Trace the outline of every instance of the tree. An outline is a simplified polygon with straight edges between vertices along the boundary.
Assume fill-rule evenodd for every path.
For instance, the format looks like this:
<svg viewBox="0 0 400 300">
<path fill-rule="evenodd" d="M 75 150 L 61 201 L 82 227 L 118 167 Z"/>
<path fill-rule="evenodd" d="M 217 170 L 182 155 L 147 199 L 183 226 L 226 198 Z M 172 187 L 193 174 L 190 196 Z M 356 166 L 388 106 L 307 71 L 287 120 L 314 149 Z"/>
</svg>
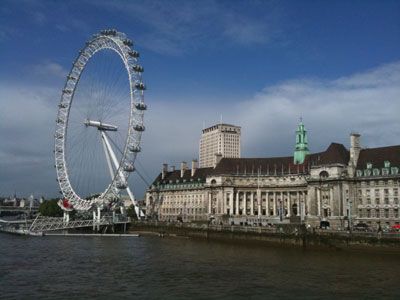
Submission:
<svg viewBox="0 0 400 300">
<path fill-rule="evenodd" d="M 131 218 L 132 219 L 137 219 L 137 215 L 133 204 L 132 204 L 127 208 L 126 213 L 127 211 L 127 216 Z"/>
<path fill-rule="evenodd" d="M 44 216 L 53 217 L 59 217 L 63 216 L 63 212 L 61 208 L 59 207 L 57 203 L 59 201 L 57 199 L 53 199 L 45 201 L 39 205 L 39 213 Z"/>
</svg>

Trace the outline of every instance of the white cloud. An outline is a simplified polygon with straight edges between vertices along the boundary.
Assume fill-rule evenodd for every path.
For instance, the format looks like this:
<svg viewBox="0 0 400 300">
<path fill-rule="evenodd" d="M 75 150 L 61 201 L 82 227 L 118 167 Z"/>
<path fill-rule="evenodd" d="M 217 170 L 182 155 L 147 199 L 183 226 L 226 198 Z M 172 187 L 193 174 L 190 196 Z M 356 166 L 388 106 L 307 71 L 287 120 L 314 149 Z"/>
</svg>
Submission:
<svg viewBox="0 0 400 300">
<path fill-rule="evenodd" d="M 189 161 L 198 156 L 198 144 L 203 122 L 208 126 L 219 121 L 219 115 L 223 113 L 224 121 L 242 126 L 242 140 L 243 156 L 252 157 L 292 155 L 294 145 L 294 132 L 301 115 L 309 132 L 310 150 L 315 153 L 326 148 L 330 142 L 340 142 L 348 146 L 348 134 L 352 131 L 361 132 L 363 147 L 370 147 L 400 144 L 400 122 L 397 115 L 400 110 L 400 62 L 396 62 L 357 74 L 332 80 L 305 79 L 293 80 L 267 87 L 249 99 L 244 99 L 228 106 L 226 100 L 209 102 L 205 105 L 203 99 L 209 95 L 187 96 L 186 101 L 166 98 L 155 98 L 150 91 L 145 95 L 150 109 L 145 114 L 146 131 L 143 136 L 143 150 L 138 159 L 145 168 L 138 169 L 151 182 L 160 170 L 163 161 L 178 166 L 181 160 Z M 0 193 L 13 193 L 15 188 L 27 194 L 43 191 L 48 194 L 55 194 L 57 190 L 53 165 L 53 144 L 54 122 L 60 90 L 38 85 L 29 87 L 22 84 L 0 84 L 0 135 L 2 139 L 0 146 Z M 133 182 L 137 197 L 141 197 L 146 186 L 136 176 Z"/>
<path fill-rule="evenodd" d="M 66 69 L 59 64 L 51 61 L 45 61 L 45 62 L 32 66 L 31 69 L 36 75 L 47 78 L 48 79 L 56 77 L 57 78 L 65 78 L 68 72 Z"/>
</svg>

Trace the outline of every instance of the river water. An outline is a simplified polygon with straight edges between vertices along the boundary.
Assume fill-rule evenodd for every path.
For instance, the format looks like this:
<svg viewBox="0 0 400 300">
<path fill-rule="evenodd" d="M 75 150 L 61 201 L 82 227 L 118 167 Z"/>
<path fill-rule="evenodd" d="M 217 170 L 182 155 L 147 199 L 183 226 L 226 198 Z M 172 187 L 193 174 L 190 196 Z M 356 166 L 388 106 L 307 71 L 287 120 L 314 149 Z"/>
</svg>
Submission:
<svg viewBox="0 0 400 300">
<path fill-rule="evenodd" d="M 199 299 L 400 299 L 400 253 L 380 253 L 342 252 L 307 250 L 231 244 L 174 238 L 144 237 L 64 237 L 60 236 L 36 237 L 25 237 L 0 234 L 0 299 Z"/>
</svg>

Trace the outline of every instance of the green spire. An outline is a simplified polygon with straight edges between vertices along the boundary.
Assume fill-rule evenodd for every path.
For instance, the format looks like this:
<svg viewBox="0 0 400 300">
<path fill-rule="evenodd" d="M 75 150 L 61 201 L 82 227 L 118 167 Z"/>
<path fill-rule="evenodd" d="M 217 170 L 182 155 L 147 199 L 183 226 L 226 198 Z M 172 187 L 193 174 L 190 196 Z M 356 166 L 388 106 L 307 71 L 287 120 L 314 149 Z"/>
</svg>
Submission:
<svg viewBox="0 0 400 300">
<path fill-rule="evenodd" d="M 300 122 L 296 131 L 296 144 L 294 154 L 294 164 L 300 164 L 304 163 L 305 158 L 308 153 L 309 155 L 308 143 L 307 136 L 307 132 L 302 121 L 302 118 L 300 118 Z"/>
</svg>

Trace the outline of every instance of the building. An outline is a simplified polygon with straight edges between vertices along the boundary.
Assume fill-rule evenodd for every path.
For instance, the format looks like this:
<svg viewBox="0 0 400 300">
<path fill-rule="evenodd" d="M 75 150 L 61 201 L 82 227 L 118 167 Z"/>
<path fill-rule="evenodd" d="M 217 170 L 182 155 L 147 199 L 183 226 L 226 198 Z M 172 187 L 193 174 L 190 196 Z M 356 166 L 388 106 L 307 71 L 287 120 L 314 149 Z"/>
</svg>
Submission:
<svg viewBox="0 0 400 300">
<path fill-rule="evenodd" d="M 241 157 L 241 144 L 240 140 L 241 136 L 241 128 L 238 126 L 227 124 L 223 124 L 221 123 L 202 130 L 199 149 L 199 167 L 202 168 L 208 167 L 212 167 L 216 164 L 216 160 L 218 157 L 239 158 Z"/>
<path fill-rule="evenodd" d="M 307 133 L 301 121 L 296 134 L 295 155 L 286 157 L 260 158 L 219 158 L 215 167 L 197 168 L 196 162 L 192 162 L 192 168 L 188 170 L 186 163 L 182 163 L 181 170 L 169 171 L 167 165 L 146 192 L 146 206 L 152 209 L 152 216 L 162 220 L 180 220 L 184 221 L 209 220 L 239 224 L 247 224 L 306 223 L 312 226 L 319 226 L 321 221 L 328 221 L 333 228 L 346 228 L 349 224 L 364 223 L 374 227 L 380 226 L 384 227 L 400 223 L 399 211 L 400 165 L 400 146 L 364 149 L 360 145 L 360 135 L 355 133 L 350 134 L 350 150 L 341 144 L 331 143 L 325 151 L 317 153 L 309 153 L 307 142 Z"/>
<path fill-rule="evenodd" d="M 168 165 L 164 163 L 162 171 L 155 180 L 153 184 L 148 190 L 146 194 L 146 215 L 151 218 L 166 221 L 174 221 L 178 220 L 187 221 L 207 221 L 209 217 L 205 187 L 207 175 L 211 172 L 213 168 L 197 168 L 197 162 L 193 159 L 191 169 L 188 170 L 186 162 L 181 162 L 181 170 L 168 170 Z"/>
</svg>

